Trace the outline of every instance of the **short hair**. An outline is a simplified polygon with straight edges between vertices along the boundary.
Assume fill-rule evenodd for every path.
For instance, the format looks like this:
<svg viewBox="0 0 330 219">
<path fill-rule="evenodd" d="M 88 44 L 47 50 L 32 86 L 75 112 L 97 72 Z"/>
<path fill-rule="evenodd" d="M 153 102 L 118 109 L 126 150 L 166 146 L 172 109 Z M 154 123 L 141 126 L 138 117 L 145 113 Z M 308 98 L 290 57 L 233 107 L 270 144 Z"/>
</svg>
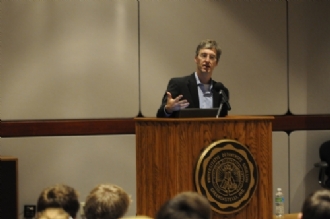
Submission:
<svg viewBox="0 0 330 219">
<path fill-rule="evenodd" d="M 121 219 L 154 219 L 150 217 L 145 215 L 137 215 L 135 216 L 130 216 L 124 217 Z"/>
<path fill-rule="evenodd" d="M 116 185 L 110 184 L 100 184 L 92 190 L 86 199 L 84 209 L 86 219 L 116 219 L 120 218 L 125 215 L 129 206 L 131 200 L 129 195 L 120 187 Z"/>
<path fill-rule="evenodd" d="M 210 204 L 208 200 L 203 196 L 196 192 L 182 192 L 176 196 L 165 203 L 159 210 L 156 214 L 156 219 L 210 219 L 212 213 Z"/>
<path fill-rule="evenodd" d="M 205 39 L 207 40 L 202 40 L 198 45 L 196 49 L 195 56 L 196 58 L 199 54 L 199 51 L 202 49 L 215 49 L 216 51 L 216 62 L 217 64 L 220 58 L 220 54 L 221 56 L 222 51 L 218 46 L 217 42 L 215 40 L 209 39 Z"/>
<path fill-rule="evenodd" d="M 302 209 L 302 218 L 305 219 L 329 219 L 330 217 L 330 190 L 325 189 L 321 189 L 313 193 L 308 197 L 306 199 L 303 204 Z"/>
<path fill-rule="evenodd" d="M 76 190 L 73 188 L 69 186 L 62 184 L 58 184 L 44 189 L 41 193 L 38 199 L 37 204 L 37 212 L 41 212 L 49 208 L 61 208 L 65 210 L 71 217 L 75 218 L 79 209 L 80 205 L 78 198 L 78 194 Z"/>
<path fill-rule="evenodd" d="M 41 212 L 37 213 L 35 219 L 70 219 L 70 215 L 67 212 L 60 208 L 49 208 Z"/>
</svg>

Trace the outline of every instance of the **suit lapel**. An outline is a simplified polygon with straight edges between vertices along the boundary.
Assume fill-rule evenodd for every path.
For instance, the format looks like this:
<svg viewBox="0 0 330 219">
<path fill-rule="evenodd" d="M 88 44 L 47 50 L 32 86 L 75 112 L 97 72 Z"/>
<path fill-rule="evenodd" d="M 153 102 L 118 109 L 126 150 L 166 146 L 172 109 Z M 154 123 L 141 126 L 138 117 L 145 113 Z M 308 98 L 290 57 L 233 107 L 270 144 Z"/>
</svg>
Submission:
<svg viewBox="0 0 330 219">
<path fill-rule="evenodd" d="M 187 85 L 192 98 L 192 103 L 190 103 L 189 107 L 192 108 L 199 108 L 199 100 L 198 91 L 197 82 L 195 77 L 195 73 L 192 73 L 188 80 L 188 84 Z"/>
</svg>

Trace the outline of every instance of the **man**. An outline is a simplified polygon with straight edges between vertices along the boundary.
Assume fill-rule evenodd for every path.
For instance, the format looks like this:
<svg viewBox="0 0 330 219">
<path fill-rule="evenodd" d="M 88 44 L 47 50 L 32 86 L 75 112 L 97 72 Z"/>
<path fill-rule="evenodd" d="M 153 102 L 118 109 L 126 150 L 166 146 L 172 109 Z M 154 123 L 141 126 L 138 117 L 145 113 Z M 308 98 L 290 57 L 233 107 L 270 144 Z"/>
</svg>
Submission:
<svg viewBox="0 0 330 219">
<path fill-rule="evenodd" d="M 221 54 L 221 50 L 218 46 L 216 41 L 212 40 L 202 40 L 197 47 L 195 55 L 195 60 L 197 68 L 196 72 L 184 77 L 174 78 L 170 79 L 160 107 L 157 112 L 157 117 L 175 117 L 176 112 L 185 108 L 217 108 L 220 106 L 221 98 L 219 92 L 221 89 L 229 99 L 229 93 L 227 88 L 223 86 L 223 84 L 215 82 L 212 78 L 212 74 L 214 69 L 218 64 Z M 220 114 L 222 116 L 226 116 L 228 113 L 228 106 L 224 104 Z"/>
<path fill-rule="evenodd" d="M 298 216 L 298 219 L 329 219 L 330 217 L 330 190 L 322 189 L 317 191 L 312 194 L 305 200 L 303 204 L 302 211 Z"/>
<path fill-rule="evenodd" d="M 72 218 L 76 218 L 80 205 L 77 191 L 71 187 L 63 184 L 57 184 L 57 185 L 46 188 L 42 191 L 38 199 L 37 204 L 37 212 L 41 212 L 49 208 L 61 208 L 65 210 Z"/>
<path fill-rule="evenodd" d="M 182 192 L 176 196 L 165 203 L 159 210 L 156 215 L 155 219 L 210 219 L 212 215 L 211 207 L 209 201 L 203 196 L 196 192 Z"/>
<path fill-rule="evenodd" d="M 131 200 L 129 195 L 120 187 L 115 185 L 109 184 L 101 184 L 96 187 L 91 191 L 86 200 L 84 208 L 84 211 L 86 219 L 118 219 L 124 216 L 130 204 Z"/>
</svg>

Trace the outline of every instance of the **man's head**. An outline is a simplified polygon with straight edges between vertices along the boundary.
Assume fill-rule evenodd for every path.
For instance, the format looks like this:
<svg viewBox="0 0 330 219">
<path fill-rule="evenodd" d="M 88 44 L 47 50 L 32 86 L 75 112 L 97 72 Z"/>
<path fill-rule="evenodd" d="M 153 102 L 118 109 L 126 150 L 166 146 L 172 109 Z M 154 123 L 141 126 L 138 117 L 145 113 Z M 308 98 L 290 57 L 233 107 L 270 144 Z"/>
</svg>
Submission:
<svg viewBox="0 0 330 219">
<path fill-rule="evenodd" d="M 86 219 L 117 219 L 122 217 L 126 213 L 129 206 L 131 200 L 129 196 L 121 187 L 111 184 L 101 184 L 96 187 L 91 191 L 86 200 L 84 208 L 85 215 Z"/>
<path fill-rule="evenodd" d="M 37 219 L 69 219 L 71 218 L 69 214 L 66 213 L 63 209 L 59 208 L 49 208 L 41 212 L 37 213 L 36 218 Z"/>
<path fill-rule="evenodd" d="M 317 191 L 312 194 L 304 201 L 301 213 L 299 214 L 298 218 L 303 219 L 329 219 L 330 217 L 330 190 L 323 189 Z"/>
<path fill-rule="evenodd" d="M 179 194 L 165 203 L 159 210 L 156 215 L 156 219 L 211 219 L 211 207 L 208 200 L 203 196 L 195 192 L 184 192 Z"/>
<path fill-rule="evenodd" d="M 80 206 L 78 198 L 78 194 L 76 190 L 69 186 L 61 184 L 57 184 L 57 185 L 46 188 L 42 191 L 38 199 L 37 204 L 37 212 L 41 212 L 49 208 L 62 208 L 73 218 L 75 218 Z"/>
<path fill-rule="evenodd" d="M 196 49 L 195 57 L 195 61 L 197 65 L 197 73 L 200 79 L 201 80 L 206 79 L 204 80 L 209 80 L 212 76 L 213 69 L 216 67 L 219 61 L 220 57 L 222 51 L 221 50 L 218 46 L 216 41 L 212 40 L 204 40 L 199 43 L 199 44 Z"/>
</svg>

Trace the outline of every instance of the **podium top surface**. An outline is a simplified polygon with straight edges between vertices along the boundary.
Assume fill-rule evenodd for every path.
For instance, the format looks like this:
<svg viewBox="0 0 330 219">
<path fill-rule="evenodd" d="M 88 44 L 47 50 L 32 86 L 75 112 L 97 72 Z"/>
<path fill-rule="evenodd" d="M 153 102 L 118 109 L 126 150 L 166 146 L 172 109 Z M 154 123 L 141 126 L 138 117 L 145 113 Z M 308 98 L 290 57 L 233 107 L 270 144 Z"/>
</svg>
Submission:
<svg viewBox="0 0 330 219">
<path fill-rule="evenodd" d="M 215 118 L 209 118 L 211 117 L 203 118 L 205 117 L 197 118 L 165 118 L 145 117 L 137 117 L 133 119 L 137 122 L 185 122 L 189 121 L 190 122 L 199 122 L 203 121 L 210 122 L 217 122 L 217 121 L 221 122 L 226 121 L 230 122 L 237 121 L 251 121 L 256 120 L 254 121 L 269 120 L 273 120 L 275 116 L 240 116 L 230 115 L 230 116 Z"/>
</svg>

